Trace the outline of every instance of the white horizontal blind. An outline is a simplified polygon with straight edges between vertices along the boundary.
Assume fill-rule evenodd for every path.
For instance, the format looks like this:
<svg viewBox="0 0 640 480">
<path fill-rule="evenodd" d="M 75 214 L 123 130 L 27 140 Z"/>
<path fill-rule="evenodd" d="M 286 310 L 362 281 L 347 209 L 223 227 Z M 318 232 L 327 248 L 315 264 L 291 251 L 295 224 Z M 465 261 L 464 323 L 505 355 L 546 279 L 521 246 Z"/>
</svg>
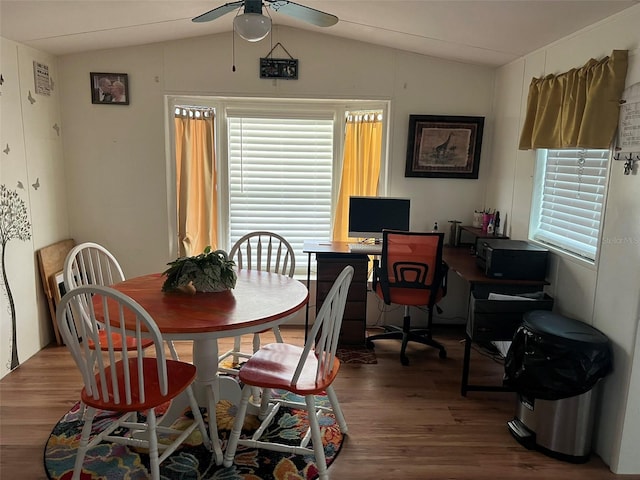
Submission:
<svg viewBox="0 0 640 480">
<path fill-rule="evenodd" d="M 578 255 L 592 261 L 596 259 L 606 189 L 609 155 L 611 151 L 602 149 L 551 149 L 541 151 L 544 160 L 544 169 L 541 173 L 540 182 L 541 194 L 534 202 L 533 210 L 536 222 L 532 222 L 532 238 Z"/>
<path fill-rule="evenodd" d="M 306 272 L 306 255 L 302 251 L 304 241 L 312 239 L 328 239 L 330 235 L 333 155 L 333 139 L 334 125 L 333 118 L 311 118 L 307 115 L 301 118 L 272 118 L 253 115 L 228 117 L 229 219 L 231 245 L 248 232 L 259 230 L 273 231 L 285 237 L 294 249 L 296 257 L 296 269 L 298 273 Z"/>
</svg>

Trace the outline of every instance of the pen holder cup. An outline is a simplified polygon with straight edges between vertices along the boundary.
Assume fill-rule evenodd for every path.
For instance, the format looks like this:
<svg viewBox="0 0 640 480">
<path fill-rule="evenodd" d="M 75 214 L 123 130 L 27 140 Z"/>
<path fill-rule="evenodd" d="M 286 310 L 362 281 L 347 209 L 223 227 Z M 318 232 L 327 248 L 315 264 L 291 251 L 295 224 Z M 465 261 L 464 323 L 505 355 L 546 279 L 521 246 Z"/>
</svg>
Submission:
<svg viewBox="0 0 640 480">
<path fill-rule="evenodd" d="M 481 228 L 482 224 L 483 214 L 482 212 L 474 212 L 472 226 L 475 228 Z"/>
<path fill-rule="evenodd" d="M 487 232 L 488 228 L 488 226 L 492 221 L 494 217 L 494 214 L 492 214 L 484 213 L 482 217 L 482 223 L 481 228 L 483 232 Z"/>
</svg>

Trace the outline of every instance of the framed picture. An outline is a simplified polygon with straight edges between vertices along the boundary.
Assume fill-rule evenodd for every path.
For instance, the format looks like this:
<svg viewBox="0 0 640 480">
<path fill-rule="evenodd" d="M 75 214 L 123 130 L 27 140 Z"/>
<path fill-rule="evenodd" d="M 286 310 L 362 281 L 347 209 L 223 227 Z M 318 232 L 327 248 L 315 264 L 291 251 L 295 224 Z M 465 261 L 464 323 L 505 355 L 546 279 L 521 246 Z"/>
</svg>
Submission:
<svg viewBox="0 0 640 480">
<path fill-rule="evenodd" d="M 478 174 L 484 121 L 484 117 L 454 116 L 410 115 L 405 177 L 428 177 L 478 179 Z"/>
<path fill-rule="evenodd" d="M 90 72 L 91 90 L 91 98 L 93 104 L 129 105 L 129 87 L 128 74 L 122 73 L 112 73 Z"/>
</svg>

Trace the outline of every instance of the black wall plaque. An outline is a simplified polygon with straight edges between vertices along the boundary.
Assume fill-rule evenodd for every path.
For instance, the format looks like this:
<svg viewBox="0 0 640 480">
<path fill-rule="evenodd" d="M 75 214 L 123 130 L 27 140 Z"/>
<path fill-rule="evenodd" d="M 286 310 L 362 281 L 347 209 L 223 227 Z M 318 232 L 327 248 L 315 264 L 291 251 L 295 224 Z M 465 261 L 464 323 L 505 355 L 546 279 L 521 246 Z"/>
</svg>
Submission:
<svg viewBox="0 0 640 480">
<path fill-rule="evenodd" d="M 271 79 L 298 79 L 298 59 L 282 59 L 270 58 L 266 58 L 260 58 L 260 78 Z"/>
</svg>

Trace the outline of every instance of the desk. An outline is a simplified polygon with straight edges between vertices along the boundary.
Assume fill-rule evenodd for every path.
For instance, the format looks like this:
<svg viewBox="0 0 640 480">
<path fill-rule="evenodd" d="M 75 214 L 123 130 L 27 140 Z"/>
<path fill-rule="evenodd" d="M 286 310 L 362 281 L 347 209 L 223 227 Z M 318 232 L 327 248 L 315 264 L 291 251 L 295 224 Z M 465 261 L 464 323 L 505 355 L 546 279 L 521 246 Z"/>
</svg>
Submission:
<svg viewBox="0 0 640 480">
<path fill-rule="evenodd" d="M 230 337 L 262 331 L 285 322 L 308 302 L 308 290 L 302 283 L 287 276 L 253 270 L 239 270 L 235 290 L 215 293 L 198 293 L 191 295 L 180 293 L 167 293 L 160 291 L 165 278 L 159 273 L 134 278 L 115 284 L 114 288 L 136 300 L 152 316 L 165 340 L 193 340 L 193 362 L 197 369 L 194 391 L 199 404 L 208 408 L 210 418 L 215 419 L 215 405 L 221 398 L 228 399 L 237 404 L 240 398 L 240 387 L 235 379 L 228 377 L 218 377 L 218 338 Z M 169 424 L 188 406 L 188 402 L 181 396 L 174 401 L 160 423 Z M 218 436 L 215 422 L 209 422 L 212 440 Z M 223 462 L 219 442 L 216 446 L 216 460 Z"/>
<path fill-rule="evenodd" d="M 380 255 L 380 250 L 372 246 L 371 251 L 361 250 L 354 252 L 350 251 L 348 242 L 316 241 L 304 241 L 303 252 L 308 254 L 307 277 L 307 286 L 310 286 L 311 255 L 315 253 L 317 265 L 316 300 L 316 314 L 320 308 L 334 281 L 347 264 L 354 267 L 354 275 L 348 293 L 339 339 L 340 345 L 365 345 L 368 272 L 369 255 Z M 309 309 L 307 305 L 305 324 L 305 332 L 308 332 L 309 314 Z"/>
<path fill-rule="evenodd" d="M 483 293 L 490 291 L 498 293 L 514 294 L 537 291 L 541 290 L 543 286 L 549 284 L 544 280 L 521 280 L 499 279 L 487 277 L 477 265 L 475 256 L 471 254 L 468 248 L 443 247 L 443 258 L 447 263 L 452 271 L 468 283 L 470 287 L 470 297 L 467 323 L 471 321 L 472 315 L 471 309 L 472 305 L 471 299 L 474 292 Z M 465 335 L 465 346 L 461 387 L 461 395 L 466 396 L 466 391 L 513 391 L 503 386 L 471 385 L 468 382 L 472 338 L 467 327 Z M 499 337 L 486 336 L 482 339 L 492 341 L 505 340 L 503 331 Z"/>
</svg>

